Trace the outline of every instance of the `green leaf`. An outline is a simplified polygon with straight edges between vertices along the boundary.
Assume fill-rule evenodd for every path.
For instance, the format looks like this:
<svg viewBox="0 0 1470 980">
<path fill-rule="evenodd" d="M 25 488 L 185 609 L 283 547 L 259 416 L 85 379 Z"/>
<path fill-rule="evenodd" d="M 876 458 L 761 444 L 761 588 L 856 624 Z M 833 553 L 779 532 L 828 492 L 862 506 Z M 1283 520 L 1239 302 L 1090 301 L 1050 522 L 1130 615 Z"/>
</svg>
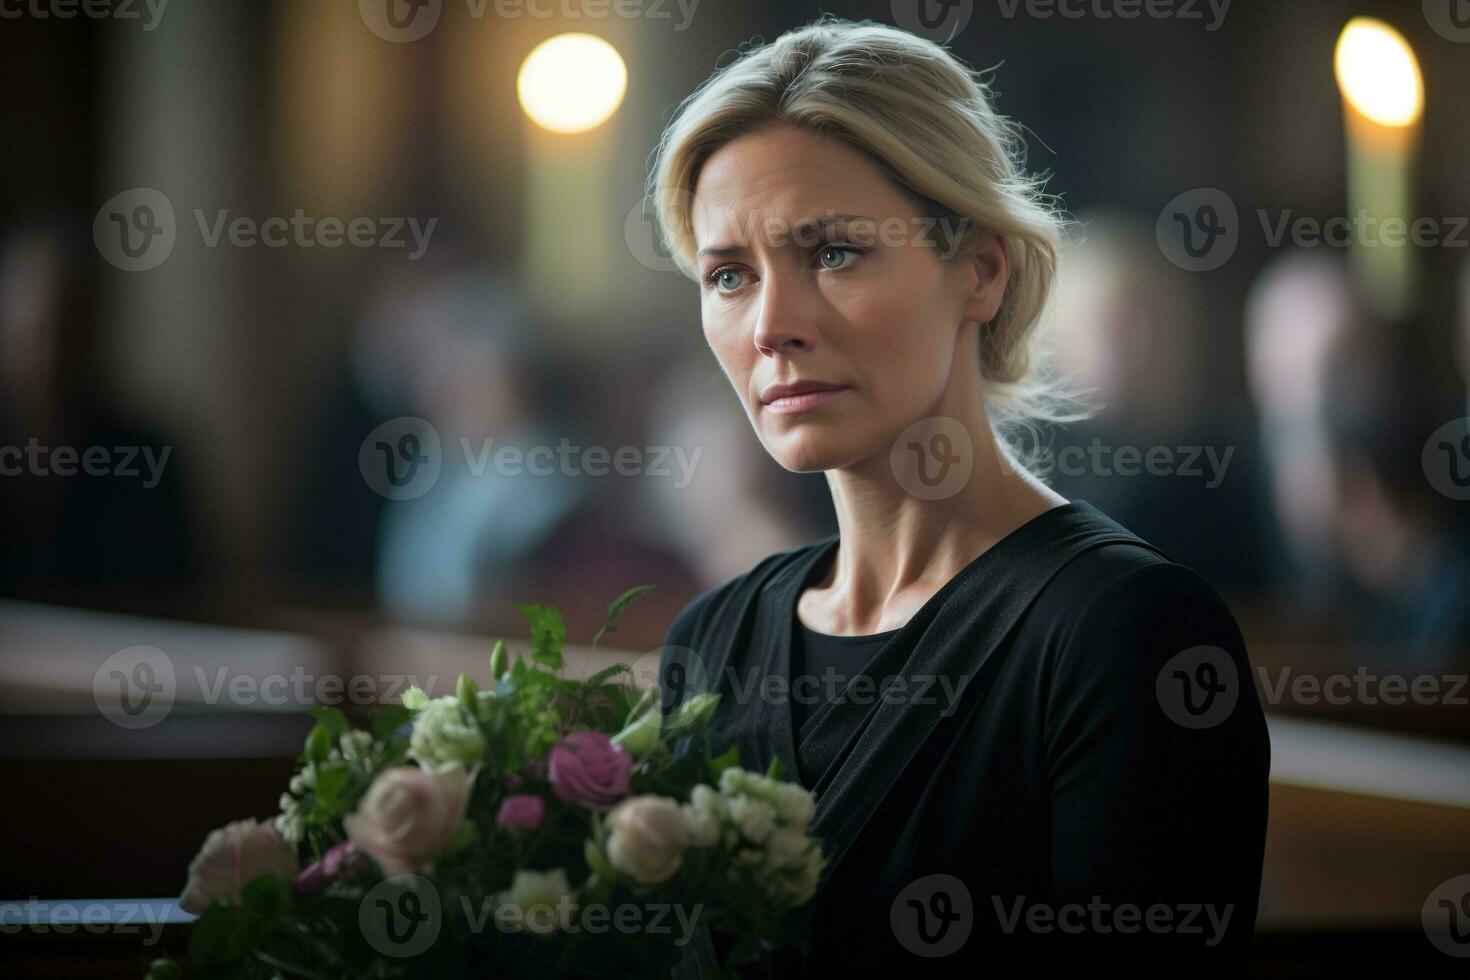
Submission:
<svg viewBox="0 0 1470 980">
<path fill-rule="evenodd" d="M 337 708 L 323 705 L 317 705 L 308 709 L 307 713 L 325 725 L 334 743 L 350 730 L 350 725 L 344 712 Z"/>
<path fill-rule="evenodd" d="M 182 966 L 174 959 L 157 959 L 152 962 L 144 980 L 183 980 L 184 974 Z"/>
<path fill-rule="evenodd" d="M 461 704 L 473 711 L 477 704 L 478 689 L 474 681 L 468 674 L 462 673 L 459 677 L 456 688 L 456 694 Z"/>
<path fill-rule="evenodd" d="M 518 607 L 530 622 L 532 634 L 532 660 L 555 670 L 561 669 L 563 664 L 562 654 L 566 633 L 562 616 L 554 607 L 531 604 L 518 604 Z"/>
<path fill-rule="evenodd" d="M 720 774 L 727 768 L 739 765 L 739 750 L 738 745 L 732 744 L 725 752 L 718 756 L 710 757 L 709 762 L 710 771 L 716 783 Z"/>
<path fill-rule="evenodd" d="M 403 725 L 410 721 L 412 714 L 410 710 L 399 705 L 389 705 L 378 706 L 371 715 L 371 730 L 375 739 L 382 740 L 387 740 L 393 737 Z"/>
<path fill-rule="evenodd" d="M 401 697 L 402 705 L 411 711 L 418 711 L 426 707 L 429 701 L 428 695 L 421 689 L 414 684 L 406 690 Z"/>
<path fill-rule="evenodd" d="M 258 913 L 267 918 L 272 918 L 284 912 L 292 905 L 292 889 L 280 876 L 266 871 L 254 878 L 241 889 L 240 896 L 242 905 L 248 910 Z"/>
<path fill-rule="evenodd" d="M 491 655 L 490 667 L 492 680 L 498 680 L 507 667 L 507 650 L 503 639 L 498 639 Z"/>
<path fill-rule="evenodd" d="M 319 805 L 333 813 L 337 812 L 342 803 L 342 793 L 349 783 L 351 775 L 350 770 L 344 766 L 329 765 L 325 767 L 319 767 L 313 792 Z"/>
<path fill-rule="evenodd" d="M 611 881 L 617 879 L 616 873 L 607 860 L 605 854 L 595 839 L 588 837 L 584 844 L 584 858 L 589 868 L 602 877 Z"/>
<path fill-rule="evenodd" d="M 596 687 L 600 685 L 610 677 L 620 672 L 625 672 L 630 675 L 634 672 L 629 664 L 618 662 L 595 673 L 586 679 L 584 683 L 591 687 Z"/>
<path fill-rule="evenodd" d="M 335 741 L 327 724 L 323 722 L 319 722 L 313 726 L 306 739 L 304 753 L 306 759 L 311 762 L 317 763 L 325 761 Z"/>
<path fill-rule="evenodd" d="M 605 632 L 615 631 L 614 622 L 632 602 L 656 587 L 654 583 L 631 588 L 615 599 L 609 605 L 605 624 L 596 632 L 591 645 L 596 646 L 597 642 Z"/>
<path fill-rule="evenodd" d="M 780 781 L 784 779 L 784 768 L 779 757 L 773 755 L 765 773 L 766 777 L 773 780 Z"/>
</svg>

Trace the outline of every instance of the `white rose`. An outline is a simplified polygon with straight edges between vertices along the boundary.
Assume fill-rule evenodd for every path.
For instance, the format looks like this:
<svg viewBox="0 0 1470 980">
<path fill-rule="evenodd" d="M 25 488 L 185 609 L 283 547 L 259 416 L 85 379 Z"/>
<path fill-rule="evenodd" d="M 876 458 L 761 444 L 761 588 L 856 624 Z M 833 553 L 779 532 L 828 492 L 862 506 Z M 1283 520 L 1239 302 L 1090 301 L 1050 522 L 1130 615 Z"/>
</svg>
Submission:
<svg viewBox="0 0 1470 980">
<path fill-rule="evenodd" d="M 615 869 L 641 883 L 650 884 L 664 881 L 677 871 L 682 862 L 683 852 L 689 841 L 689 826 L 684 812 L 676 801 L 668 797 L 645 794 L 624 799 L 607 814 L 606 824 L 610 831 L 606 845 L 608 859 Z"/>
<path fill-rule="evenodd" d="M 516 870 L 511 889 L 499 895 L 499 904 L 516 908 L 520 913 L 510 925 L 513 930 L 523 929 L 543 935 L 549 934 L 558 928 L 556 909 L 573 893 L 563 868 L 559 868 L 546 872 Z"/>
</svg>

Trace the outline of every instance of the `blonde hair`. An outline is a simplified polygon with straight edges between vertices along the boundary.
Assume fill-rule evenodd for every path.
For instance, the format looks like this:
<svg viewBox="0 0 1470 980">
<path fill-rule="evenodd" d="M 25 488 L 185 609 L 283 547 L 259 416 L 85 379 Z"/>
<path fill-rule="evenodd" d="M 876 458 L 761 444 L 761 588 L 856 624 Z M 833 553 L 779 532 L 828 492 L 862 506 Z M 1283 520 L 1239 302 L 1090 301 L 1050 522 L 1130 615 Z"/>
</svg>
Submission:
<svg viewBox="0 0 1470 980">
<path fill-rule="evenodd" d="M 964 220 L 966 242 L 986 230 L 1005 241 L 1011 277 L 995 319 L 981 330 L 980 357 L 988 407 L 997 423 L 1033 430 L 1036 421 L 1069 421 L 1081 418 L 1075 401 L 1047 370 L 1038 325 L 1055 281 L 1065 221 L 1042 190 L 1045 178 L 1025 174 L 1020 127 L 993 110 L 989 85 L 941 45 L 894 27 L 870 21 L 852 22 L 830 14 L 752 49 L 705 81 L 681 104 L 659 142 L 647 189 L 665 245 L 681 273 L 697 278 L 691 204 L 702 164 L 723 144 L 772 122 L 785 122 L 845 143 L 868 155 L 897 186 L 937 218 Z"/>
</svg>

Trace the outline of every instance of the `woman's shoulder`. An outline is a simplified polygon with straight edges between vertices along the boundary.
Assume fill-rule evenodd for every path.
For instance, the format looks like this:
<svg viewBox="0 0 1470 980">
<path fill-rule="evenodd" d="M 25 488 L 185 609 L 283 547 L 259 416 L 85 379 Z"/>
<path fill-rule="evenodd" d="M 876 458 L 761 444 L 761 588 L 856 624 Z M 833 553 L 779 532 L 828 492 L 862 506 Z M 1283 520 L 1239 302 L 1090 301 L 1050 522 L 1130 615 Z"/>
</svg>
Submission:
<svg viewBox="0 0 1470 980">
<path fill-rule="evenodd" d="M 763 587 L 784 570 L 794 567 L 815 550 L 826 546 L 836 535 L 830 535 L 814 541 L 775 552 L 764 558 L 748 570 L 701 591 L 686 603 L 675 617 L 669 629 L 665 645 L 693 647 L 696 637 L 713 614 L 737 597 L 748 594 L 751 590 Z"/>
</svg>

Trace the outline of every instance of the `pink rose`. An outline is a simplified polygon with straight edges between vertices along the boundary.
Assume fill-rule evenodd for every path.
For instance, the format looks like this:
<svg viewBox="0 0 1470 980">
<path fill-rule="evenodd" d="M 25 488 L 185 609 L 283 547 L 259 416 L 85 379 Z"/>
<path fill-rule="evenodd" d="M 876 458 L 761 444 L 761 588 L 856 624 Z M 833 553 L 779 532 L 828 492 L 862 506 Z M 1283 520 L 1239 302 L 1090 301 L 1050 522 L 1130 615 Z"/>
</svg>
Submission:
<svg viewBox="0 0 1470 980">
<path fill-rule="evenodd" d="M 201 914 L 218 898 L 236 898 L 243 887 L 262 874 L 273 873 L 286 882 L 294 881 L 299 871 L 299 863 L 293 849 L 280 835 L 272 822 L 260 823 L 253 819 L 233 822 L 211 832 L 188 868 L 188 883 L 178 903 L 182 909 L 193 914 Z"/>
<path fill-rule="evenodd" d="M 361 851 L 374 859 L 388 876 L 426 867 L 447 848 L 465 817 L 473 777 L 460 766 L 450 766 L 431 772 L 417 767 L 404 765 L 386 769 L 373 782 L 356 809 L 344 822 L 349 839 Z"/>
<path fill-rule="evenodd" d="M 319 890 L 330 881 L 359 867 L 365 862 L 363 856 L 350 841 L 338 844 L 329 849 L 320 860 L 306 868 L 297 878 L 297 891 L 303 894 L 311 894 Z"/>
<path fill-rule="evenodd" d="M 570 732 L 549 752 L 548 779 L 556 795 L 564 801 L 581 805 L 593 810 L 605 811 L 629 792 L 629 772 L 632 760 L 626 751 L 612 743 L 606 734 L 590 730 Z"/>
<path fill-rule="evenodd" d="M 531 794 L 519 794 L 505 797 L 497 813 L 496 822 L 507 829 L 529 831 L 538 828 L 545 813 L 545 802 L 540 796 Z"/>
</svg>

